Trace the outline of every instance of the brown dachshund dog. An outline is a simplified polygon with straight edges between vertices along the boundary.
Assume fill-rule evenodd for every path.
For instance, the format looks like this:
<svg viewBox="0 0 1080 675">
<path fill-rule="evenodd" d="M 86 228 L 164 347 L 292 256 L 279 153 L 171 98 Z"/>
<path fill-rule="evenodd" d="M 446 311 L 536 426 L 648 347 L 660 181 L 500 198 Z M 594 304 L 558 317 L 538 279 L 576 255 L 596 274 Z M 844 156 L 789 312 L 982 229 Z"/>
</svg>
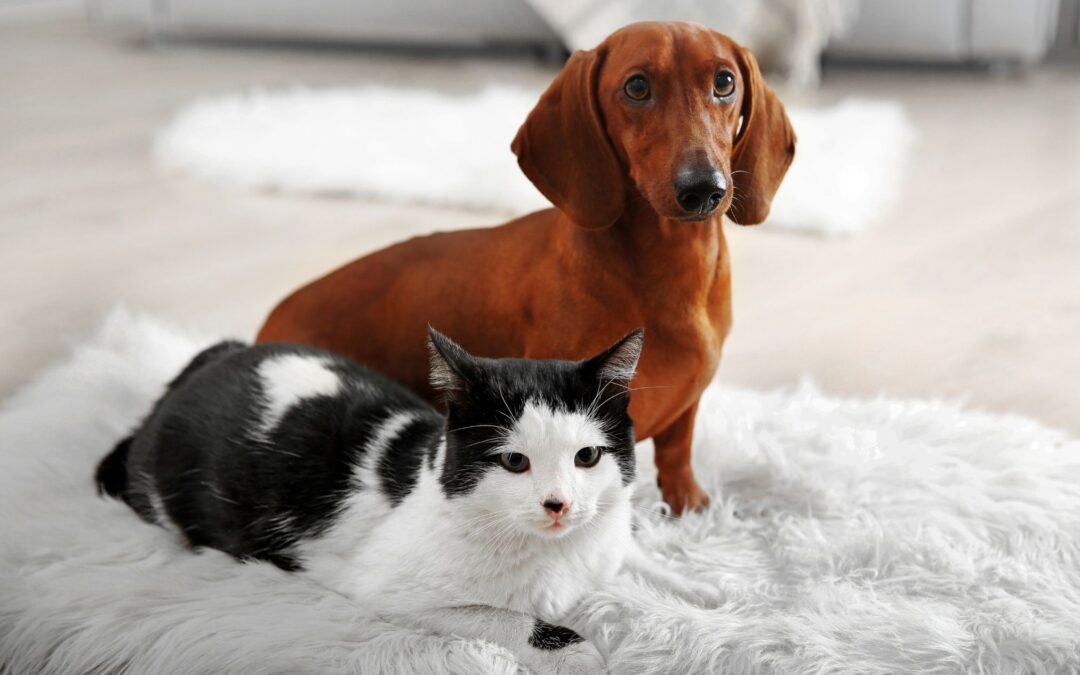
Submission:
<svg viewBox="0 0 1080 675">
<path fill-rule="evenodd" d="M 794 154 L 795 137 L 780 101 L 764 82 L 753 56 L 730 39 L 704 27 L 685 23 L 640 23 L 618 30 L 594 50 L 575 52 L 521 127 L 512 145 L 522 171 L 557 208 L 533 213 L 495 228 L 439 233 L 408 240 L 354 261 L 288 296 L 270 315 L 257 340 L 301 342 L 345 353 L 403 382 L 431 399 L 425 338 L 429 324 L 454 336 L 467 351 L 492 357 L 581 358 L 600 351 L 614 339 L 641 325 L 648 329 L 630 410 L 640 439 L 653 438 L 662 496 L 676 514 L 708 505 L 708 497 L 694 480 L 689 459 L 698 398 L 714 375 L 731 321 L 729 261 L 720 215 L 742 224 L 761 223 Z"/>
</svg>

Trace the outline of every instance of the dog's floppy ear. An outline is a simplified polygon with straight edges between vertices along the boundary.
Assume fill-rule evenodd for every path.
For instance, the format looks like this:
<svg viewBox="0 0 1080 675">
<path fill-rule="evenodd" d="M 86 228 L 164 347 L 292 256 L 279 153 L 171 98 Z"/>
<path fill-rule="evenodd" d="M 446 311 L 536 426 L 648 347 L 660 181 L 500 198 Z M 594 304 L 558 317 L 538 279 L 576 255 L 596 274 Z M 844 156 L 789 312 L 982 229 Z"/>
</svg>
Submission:
<svg viewBox="0 0 1080 675">
<path fill-rule="evenodd" d="M 535 106 L 518 132 L 511 147 L 523 172 L 544 196 L 578 225 L 587 228 L 602 228 L 611 225 L 622 215 L 625 204 L 625 187 L 622 170 L 607 135 L 597 100 L 596 90 L 598 73 L 602 58 L 600 50 L 576 51 Z"/>
<path fill-rule="evenodd" d="M 734 145 L 732 160 L 732 178 L 735 185 L 735 199 L 727 214 L 730 219 L 741 225 L 760 224 L 768 215 L 773 197 L 794 156 L 796 137 L 780 100 L 764 81 L 755 58 L 747 49 L 738 48 L 736 54 L 744 85 L 742 108 L 742 125 Z"/>
</svg>

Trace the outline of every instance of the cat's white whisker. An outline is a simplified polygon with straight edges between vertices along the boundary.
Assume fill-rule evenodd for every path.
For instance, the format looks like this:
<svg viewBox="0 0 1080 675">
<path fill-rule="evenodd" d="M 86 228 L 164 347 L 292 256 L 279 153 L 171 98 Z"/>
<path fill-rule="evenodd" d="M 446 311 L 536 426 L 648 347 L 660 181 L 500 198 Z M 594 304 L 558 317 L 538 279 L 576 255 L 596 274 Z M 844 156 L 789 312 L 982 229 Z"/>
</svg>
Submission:
<svg viewBox="0 0 1080 675">
<path fill-rule="evenodd" d="M 508 428 L 500 425 L 482 424 L 473 425 L 446 430 L 448 434 L 458 433 L 463 431 L 480 428 L 490 428 L 505 432 L 510 430 Z"/>
</svg>

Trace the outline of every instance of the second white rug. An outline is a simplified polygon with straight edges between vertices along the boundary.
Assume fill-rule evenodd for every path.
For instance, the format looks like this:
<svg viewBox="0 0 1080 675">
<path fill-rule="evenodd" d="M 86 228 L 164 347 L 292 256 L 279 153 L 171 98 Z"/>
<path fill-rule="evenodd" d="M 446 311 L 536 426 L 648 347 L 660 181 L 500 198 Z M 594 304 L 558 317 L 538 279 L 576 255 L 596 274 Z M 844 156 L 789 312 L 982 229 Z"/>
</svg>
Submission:
<svg viewBox="0 0 1080 675">
<path fill-rule="evenodd" d="M 206 99 L 185 108 L 157 139 L 156 156 L 161 166 L 215 182 L 255 189 L 341 195 L 521 214 L 549 205 L 519 170 L 508 145 L 536 101 L 540 92 L 493 84 L 475 94 L 452 96 L 421 89 L 372 86 L 316 90 L 299 87 L 280 91 L 258 90 Z M 828 235 L 852 234 L 873 224 L 896 202 L 914 133 L 902 106 L 888 101 L 848 100 L 830 108 L 788 108 L 799 139 L 797 157 L 777 197 L 768 225 Z"/>
</svg>

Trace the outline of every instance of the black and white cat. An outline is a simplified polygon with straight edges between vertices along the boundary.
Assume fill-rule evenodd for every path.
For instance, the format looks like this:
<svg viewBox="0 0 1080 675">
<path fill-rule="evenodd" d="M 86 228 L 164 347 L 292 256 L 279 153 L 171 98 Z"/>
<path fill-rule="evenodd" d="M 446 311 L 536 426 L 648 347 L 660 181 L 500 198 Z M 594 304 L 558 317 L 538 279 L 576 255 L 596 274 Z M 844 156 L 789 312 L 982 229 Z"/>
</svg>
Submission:
<svg viewBox="0 0 1080 675">
<path fill-rule="evenodd" d="M 639 329 L 596 357 L 579 362 L 475 358 L 438 332 L 430 331 L 432 382 L 447 398 L 446 418 L 405 388 L 339 355 L 296 345 L 223 342 L 200 353 L 173 382 L 138 429 L 101 462 L 96 476 L 101 490 L 126 502 L 144 519 L 175 531 L 191 545 L 217 548 L 241 559 L 260 559 L 303 574 L 356 599 L 366 608 L 437 632 L 484 639 L 505 646 L 536 672 L 595 672 L 604 668 L 599 652 L 572 630 L 554 624 L 587 592 L 611 578 L 633 552 L 630 499 L 635 471 L 633 426 L 628 414 L 629 386 L 642 346 L 643 332 Z"/>
</svg>

